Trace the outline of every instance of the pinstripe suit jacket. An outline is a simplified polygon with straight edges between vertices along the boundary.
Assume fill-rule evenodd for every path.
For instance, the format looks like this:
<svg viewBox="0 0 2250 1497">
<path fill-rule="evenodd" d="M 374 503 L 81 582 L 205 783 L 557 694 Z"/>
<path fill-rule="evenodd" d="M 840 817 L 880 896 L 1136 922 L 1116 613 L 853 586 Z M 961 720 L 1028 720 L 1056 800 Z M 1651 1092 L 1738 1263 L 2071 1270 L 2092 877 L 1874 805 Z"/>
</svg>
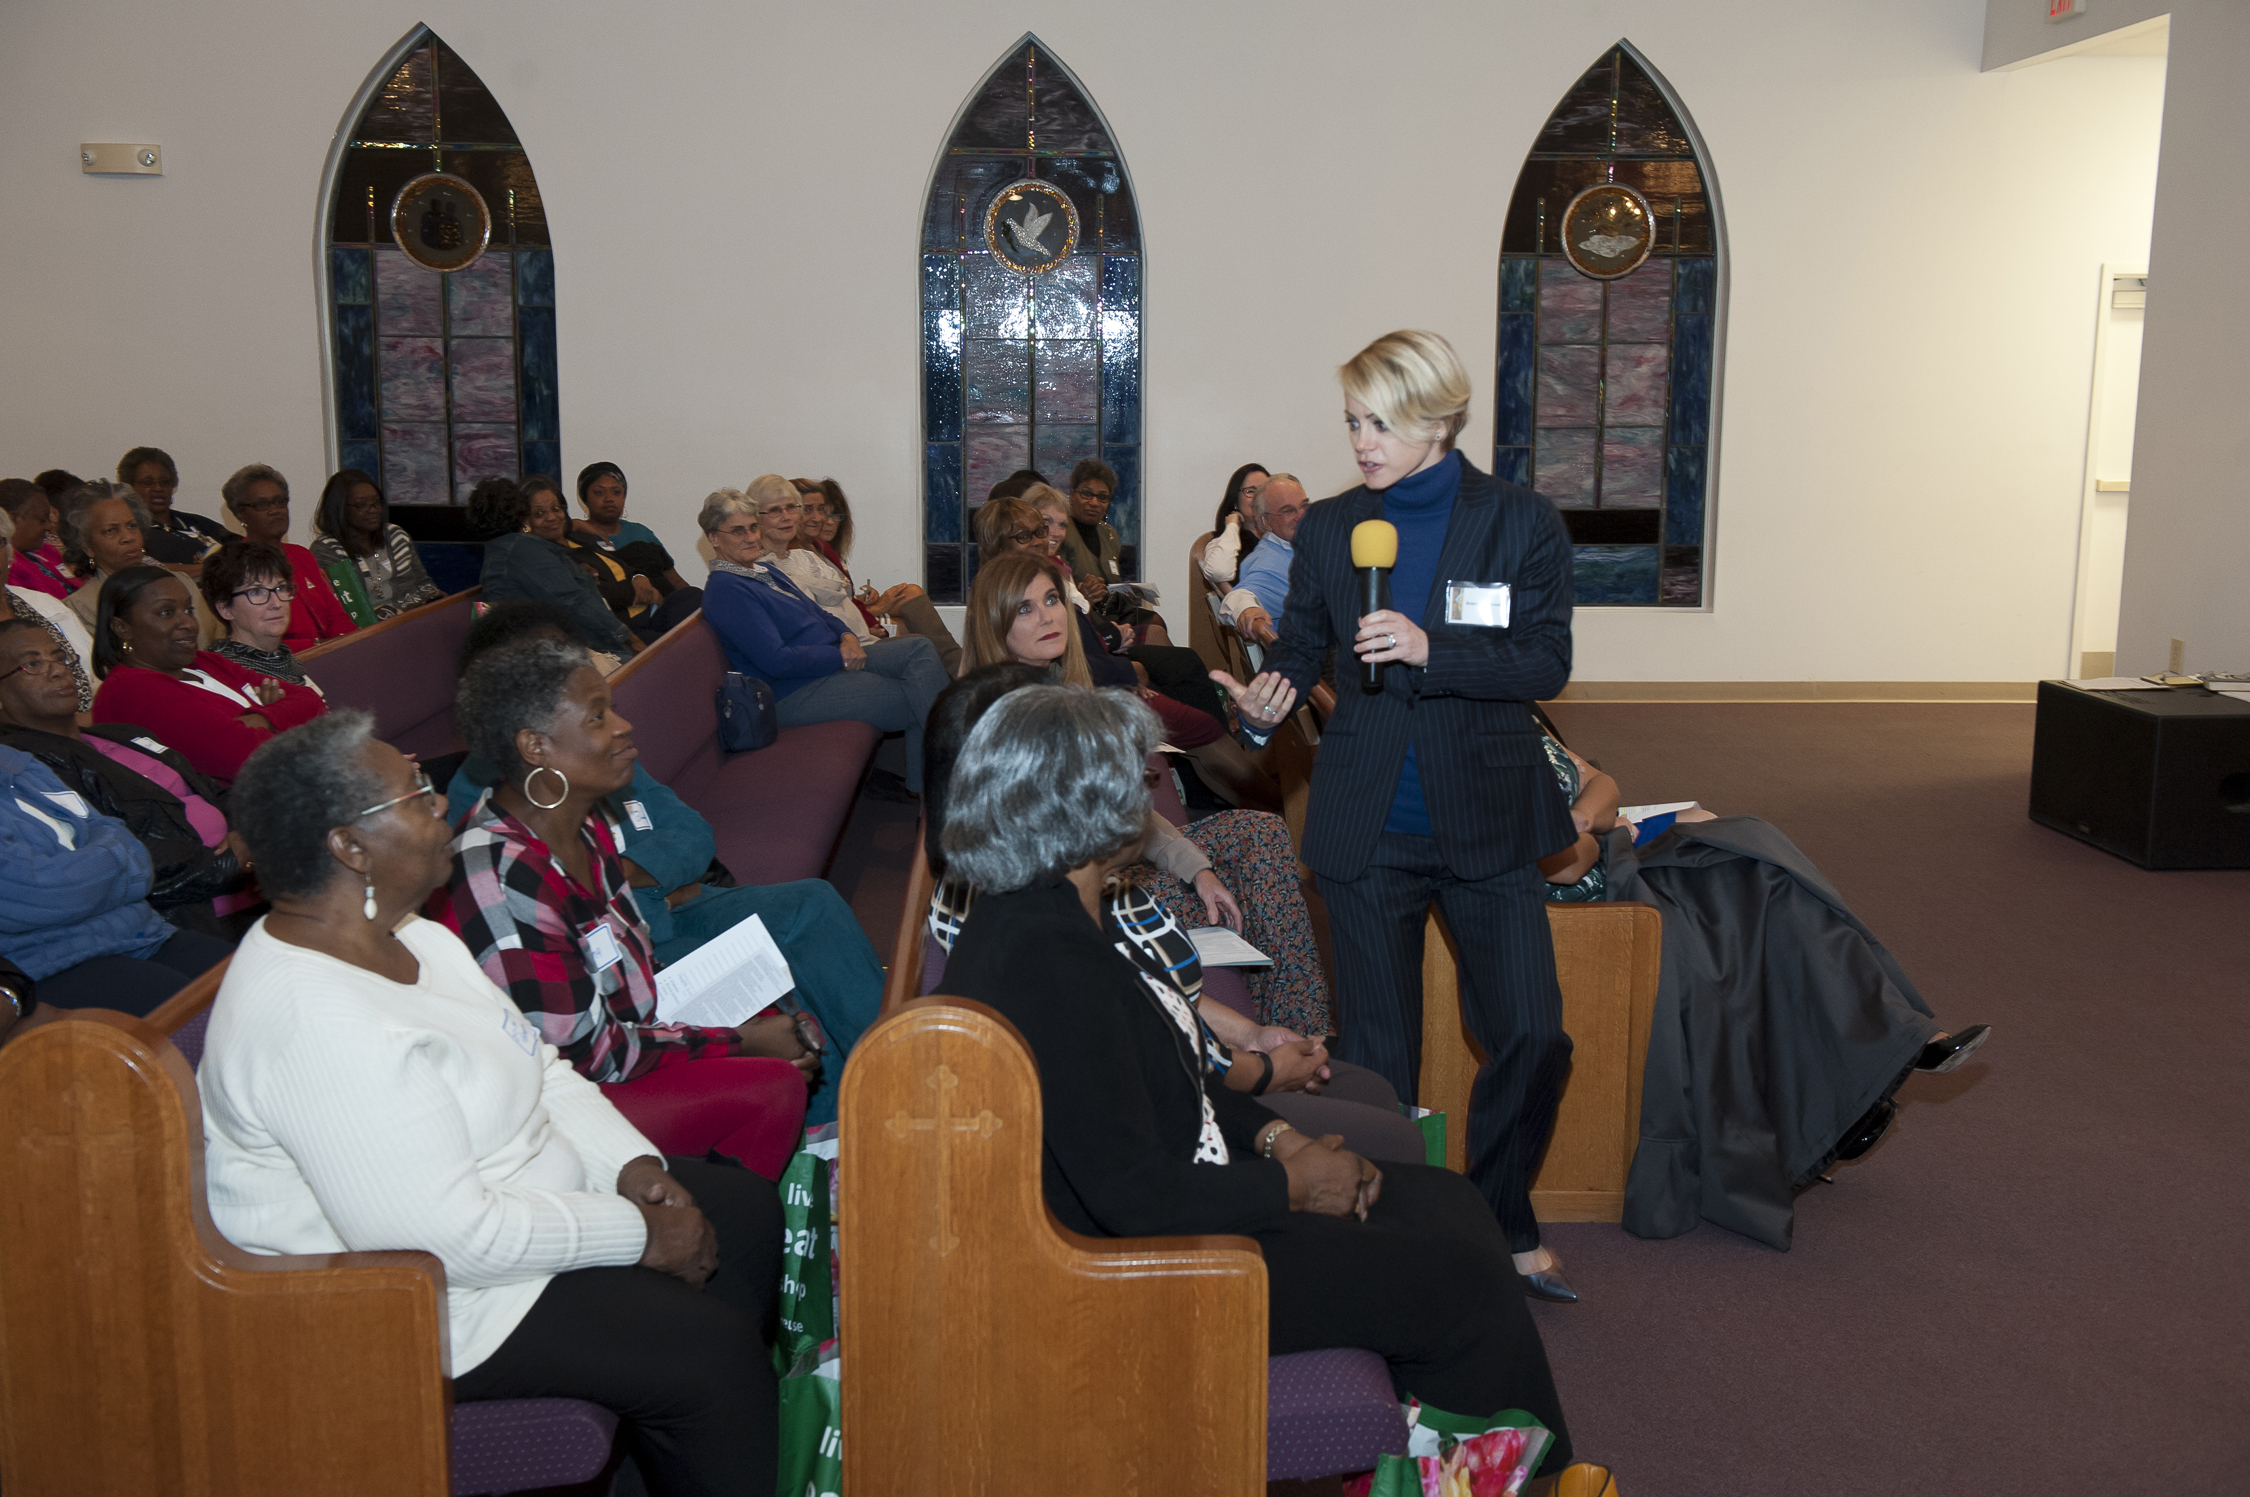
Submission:
<svg viewBox="0 0 2250 1497">
<path fill-rule="evenodd" d="M 1302 857 L 1317 874 L 1352 879 L 1364 870 L 1387 816 L 1410 741 L 1439 851 L 1456 876 L 1483 879 L 1520 867 L 1572 843 L 1574 832 L 1528 704 L 1554 695 L 1570 679 L 1572 598 L 1571 548 L 1561 518 L 1543 497 L 1478 471 L 1464 460 L 1461 482 L 1422 619 L 1431 643 L 1426 667 L 1387 666 L 1380 694 L 1363 693 L 1351 648 L 1359 614 L 1359 583 L 1350 561 L 1350 531 L 1362 520 L 1382 517 L 1382 495 L 1363 486 L 1311 507 L 1299 528 L 1280 638 L 1266 668 L 1286 675 L 1302 695 L 1318 679 L 1326 648 L 1337 645 L 1338 708 L 1323 730 L 1312 786 Z M 1446 623 L 1443 613 L 1447 581 L 1511 585 L 1511 621 L 1505 629 Z"/>
</svg>

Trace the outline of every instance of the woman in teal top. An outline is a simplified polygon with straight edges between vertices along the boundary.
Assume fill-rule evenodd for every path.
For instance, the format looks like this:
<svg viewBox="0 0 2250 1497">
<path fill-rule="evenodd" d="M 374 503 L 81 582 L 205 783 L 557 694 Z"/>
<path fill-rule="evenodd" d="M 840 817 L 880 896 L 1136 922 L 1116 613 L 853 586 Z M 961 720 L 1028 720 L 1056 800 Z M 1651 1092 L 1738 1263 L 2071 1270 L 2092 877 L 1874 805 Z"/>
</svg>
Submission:
<svg viewBox="0 0 2250 1497">
<path fill-rule="evenodd" d="M 1545 751 L 1578 832 L 1575 843 L 1539 862 L 1550 902 L 1637 901 L 1657 907 L 1663 919 L 1662 962 L 1644 1077 L 1639 1141 L 1627 1183 L 1623 1226 L 1640 1237 L 1676 1237 L 1706 1219 L 1785 1251 L 1792 1241 L 1794 1196 L 1840 1160 L 1857 1159 L 1875 1146 L 1897 1113 L 1892 1094 L 1914 1070 L 1951 1071 L 1989 1036 L 1984 1024 L 1942 1033 L 1910 978 L 1812 863 L 1778 830 L 1758 819 L 1692 809 L 1636 847 L 1637 827 L 1620 814 L 1617 781 L 1565 747 L 1549 730 Z"/>
</svg>

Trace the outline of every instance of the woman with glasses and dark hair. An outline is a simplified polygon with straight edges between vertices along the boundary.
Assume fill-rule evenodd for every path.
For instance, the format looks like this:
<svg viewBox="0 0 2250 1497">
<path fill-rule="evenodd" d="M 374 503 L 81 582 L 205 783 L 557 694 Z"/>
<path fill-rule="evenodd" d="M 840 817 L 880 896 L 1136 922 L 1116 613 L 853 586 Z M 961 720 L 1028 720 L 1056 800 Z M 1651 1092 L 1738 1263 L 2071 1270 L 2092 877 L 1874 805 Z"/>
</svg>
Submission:
<svg viewBox="0 0 2250 1497">
<path fill-rule="evenodd" d="M 623 661 L 646 646 L 610 609 L 592 577 L 582 570 L 562 542 L 534 533 L 529 529 L 534 496 L 514 480 L 497 477 L 479 482 L 469 494 L 470 529 L 486 537 L 480 585 L 486 602 L 530 601 L 551 603 L 564 611 L 580 644 Z"/>
<path fill-rule="evenodd" d="M 324 486 L 314 517 L 316 534 L 309 548 L 347 611 L 363 627 L 445 596 L 428 575 L 410 537 L 402 528 L 389 522 L 387 499 L 371 475 L 349 467 L 333 475 Z"/>
<path fill-rule="evenodd" d="M 235 538 L 212 554 L 205 564 L 199 583 L 208 607 L 227 624 L 229 636 L 213 646 L 213 652 L 258 675 L 319 691 L 285 640 L 296 592 L 295 577 L 288 557 L 277 546 Z"/>
<path fill-rule="evenodd" d="M 119 819 L 146 849 L 153 868 L 146 900 L 174 926 L 221 935 L 217 917 L 242 906 L 250 879 L 247 856 L 224 814 L 225 794 L 194 770 L 185 758 L 138 724 L 81 725 L 71 662 L 34 622 L 0 618 L 0 743 L 36 757 L 99 813 Z"/>
<path fill-rule="evenodd" d="M 818 602 L 861 631 L 862 644 L 890 636 L 883 621 L 887 619 L 902 632 L 930 640 L 949 679 L 958 673 L 961 647 L 919 584 L 901 583 L 879 593 L 871 583 L 856 588 L 847 563 L 854 530 L 848 499 L 835 479 L 792 479 L 802 498 L 803 508 L 796 536 L 780 563 Z M 856 621 L 836 606 L 846 601 Z"/>
<path fill-rule="evenodd" d="M 564 1396 L 600 1403 L 620 1416 L 650 1490 L 660 1493 L 772 1490 L 778 1417 L 774 1370 L 762 1330 L 777 1298 L 780 1209 L 774 1188 L 744 1171 L 696 1157 L 667 1158 L 546 1043 L 446 928 L 413 915 L 449 874 L 448 829 L 427 779 L 398 751 L 372 739 L 367 715 L 349 711 L 274 740 L 244 768 L 236 811 L 275 907 L 246 936 L 214 1003 L 199 1079 L 204 1111 L 204 1169 L 213 1225 L 237 1246 L 265 1255 L 415 1248 L 436 1254 L 446 1267 L 448 1358 L 455 1401 Z"/>
<path fill-rule="evenodd" d="M 173 501 L 180 481 L 177 466 L 166 451 L 149 446 L 137 446 L 128 450 L 116 463 L 116 481 L 133 489 L 149 515 L 148 542 L 151 553 L 164 562 L 196 563 L 213 548 L 231 537 L 232 532 L 215 520 L 176 509 Z"/>
<path fill-rule="evenodd" d="M 1263 465 L 1248 462 L 1237 469 L 1229 480 L 1213 524 L 1213 539 L 1207 543 L 1198 563 L 1205 576 L 1223 589 L 1234 585 L 1246 537 L 1254 545 L 1259 534 L 1255 503 L 1270 473 Z"/>
<path fill-rule="evenodd" d="M 287 481 L 276 469 L 264 464 L 251 464 L 237 470 L 222 486 L 222 496 L 230 512 L 241 522 L 244 538 L 278 548 L 288 560 L 295 588 L 285 639 L 292 649 L 303 649 L 353 632 L 359 627 L 340 603 L 319 562 L 307 548 L 288 542 L 290 497 Z"/>
<path fill-rule="evenodd" d="M 1121 539 L 1105 519 L 1119 483 L 1114 469 L 1098 459 L 1088 458 L 1074 465 L 1068 497 L 1071 522 L 1063 537 L 1063 559 L 1075 575 L 1078 586 L 1092 603 L 1102 605 L 1111 584 L 1124 580 L 1120 568 Z M 1112 612 L 1110 616 L 1136 630 L 1137 642 L 1158 647 L 1171 645 L 1163 617 L 1147 607 L 1135 607 L 1123 613 Z"/>
<path fill-rule="evenodd" d="M 165 744 L 180 751 L 198 772 L 218 784 L 231 784 L 252 751 L 276 734 L 325 712 L 324 699 L 309 687 L 255 674 L 223 655 L 197 649 L 195 614 L 186 582 L 161 568 L 141 565 L 114 574 L 102 584 L 95 636 L 94 672 L 101 681 L 91 708 L 94 722 L 135 724 L 150 730 Z"/>
</svg>

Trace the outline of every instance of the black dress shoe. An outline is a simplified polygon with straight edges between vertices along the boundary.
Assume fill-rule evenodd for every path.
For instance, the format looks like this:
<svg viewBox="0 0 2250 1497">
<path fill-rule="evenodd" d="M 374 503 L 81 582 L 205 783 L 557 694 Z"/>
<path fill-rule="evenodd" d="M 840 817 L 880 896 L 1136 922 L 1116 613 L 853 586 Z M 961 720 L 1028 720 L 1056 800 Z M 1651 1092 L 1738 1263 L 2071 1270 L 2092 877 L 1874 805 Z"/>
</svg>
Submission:
<svg viewBox="0 0 2250 1497">
<path fill-rule="evenodd" d="M 1989 1025 L 1978 1024 L 1924 1045 L 1914 1067 L 1917 1071 L 1940 1074 L 1951 1071 L 1963 1062 L 1989 1038 Z"/>
<path fill-rule="evenodd" d="M 1527 1295 L 1543 1300 L 1560 1303 L 1575 1303 L 1580 1297 L 1560 1272 L 1560 1264 L 1558 1259 L 1549 1269 L 1529 1274 L 1520 1275 Z"/>
<path fill-rule="evenodd" d="M 893 803 L 909 804 L 919 802 L 919 796 L 908 788 L 900 776 L 885 770 L 872 769 L 862 784 L 863 793 L 871 800 Z"/>
<path fill-rule="evenodd" d="M 1853 1125 L 1837 1148 L 1836 1157 L 1839 1161 L 1854 1161 L 1868 1153 L 1884 1136 L 1896 1117 L 1896 1104 L 1886 1098 L 1880 1100 Z"/>
</svg>

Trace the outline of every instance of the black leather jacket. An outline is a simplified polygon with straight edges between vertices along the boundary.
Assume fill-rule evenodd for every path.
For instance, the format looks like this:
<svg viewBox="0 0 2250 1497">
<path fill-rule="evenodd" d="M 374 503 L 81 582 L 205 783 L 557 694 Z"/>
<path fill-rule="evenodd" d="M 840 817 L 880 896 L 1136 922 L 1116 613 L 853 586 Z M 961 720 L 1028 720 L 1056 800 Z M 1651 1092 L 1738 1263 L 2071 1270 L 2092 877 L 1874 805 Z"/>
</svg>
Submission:
<svg viewBox="0 0 2250 1497">
<path fill-rule="evenodd" d="M 162 786 L 112 760 L 87 743 L 33 729 L 0 725 L 0 742 L 33 756 L 52 769 L 64 786 L 82 796 L 96 811 L 120 820 L 149 853 L 154 870 L 147 901 L 175 924 L 193 907 L 244 888 L 252 878 L 231 850 L 207 848 L 189 819 L 184 802 Z M 81 733 L 132 746 L 173 768 L 190 790 L 224 812 L 226 794 L 192 768 L 181 754 L 167 747 L 152 751 L 149 744 L 162 742 L 149 730 L 121 724 L 83 726 Z M 194 919 L 196 929 L 208 922 Z"/>
</svg>

